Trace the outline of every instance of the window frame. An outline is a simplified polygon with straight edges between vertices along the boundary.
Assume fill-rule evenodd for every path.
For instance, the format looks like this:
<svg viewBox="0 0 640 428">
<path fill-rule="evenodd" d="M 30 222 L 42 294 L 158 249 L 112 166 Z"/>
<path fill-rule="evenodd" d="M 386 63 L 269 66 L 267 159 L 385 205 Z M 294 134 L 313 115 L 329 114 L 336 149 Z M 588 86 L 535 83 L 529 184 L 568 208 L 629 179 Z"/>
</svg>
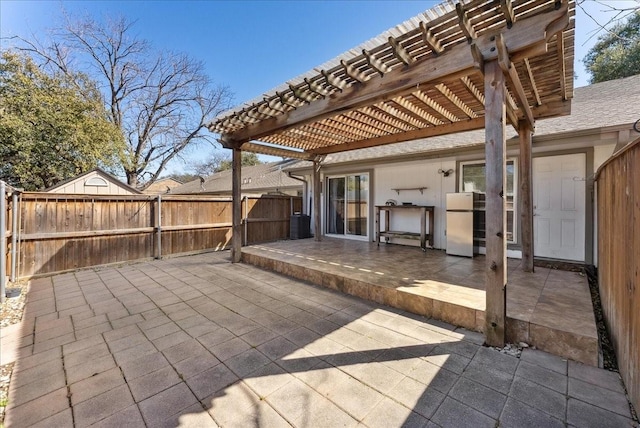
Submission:
<svg viewBox="0 0 640 428">
<path fill-rule="evenodd" d="M 518 244 L 518 234 L 519 230 L 518 225 L 518 194 L 519 180 L 518 161 L 517 157 L 508 157 L 505 163 L 513 163 L 513 203 L 512 208 L 509 208 L 508 203 L 506 210 L 513 212 L 513 217 L 512 224 L 513 230 L 510 231 L 512 238 L 511 240 L 507 239 L 508 244 Z M 464 166 L 484 166 L 486 172 L 486 160 L 480 160 L 459 161 L 458 188 L 460 192 L 464 192 Z M 486 194 L 486 191 L 475 190 L 476 192 Z"/>
</svg>

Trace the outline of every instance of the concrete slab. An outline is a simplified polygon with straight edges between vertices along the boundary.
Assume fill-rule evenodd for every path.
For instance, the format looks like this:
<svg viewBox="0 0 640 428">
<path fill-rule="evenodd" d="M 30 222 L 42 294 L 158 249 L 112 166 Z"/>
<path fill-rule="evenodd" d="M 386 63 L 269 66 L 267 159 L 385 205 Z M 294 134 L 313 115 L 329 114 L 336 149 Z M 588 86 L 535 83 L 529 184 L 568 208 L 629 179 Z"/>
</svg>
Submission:
<svg viewBox="0 0 640 428">
<path fill-rule="evenodd" d="M 3 331 L 1 341 L 18 349 L 5 422 L 6 427 L 37 426 L 130 426 L 135 427 L 216 426 L 310 426 L 415 427 L 478 426 L 632 426 L 633 422 L 618 375 L 573 363 L 543 352 L 527 349 L 520 360 L 483 346 L 479 334 L 452 325 L 389 308 L 246 265 L 227 264 L 225 252 L 97 269 L 38 280 L 33 301 L 28 298 L 22 325 Z M 52 297 L 75 299 L 79 296 L 100 311 L 57 312 Z M 31 347 L 35 325 L 43 338 Z M 60 327 L 62 334 L 51 332 Z"/>
</svg>

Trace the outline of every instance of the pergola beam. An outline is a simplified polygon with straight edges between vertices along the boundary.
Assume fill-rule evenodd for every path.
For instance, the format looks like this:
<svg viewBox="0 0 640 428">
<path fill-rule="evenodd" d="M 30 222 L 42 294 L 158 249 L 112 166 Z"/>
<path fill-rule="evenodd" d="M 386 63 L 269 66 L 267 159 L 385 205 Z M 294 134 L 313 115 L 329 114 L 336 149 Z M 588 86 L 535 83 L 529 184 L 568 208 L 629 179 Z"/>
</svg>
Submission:
<svg viewBox="0 0 640 428">
<path fill-rule="evenodd" d="M 413 64 L 414 60 L 410 55 L 401 45 L 397 40 L 390 36 L 388 40 L 393 52 L 395 57 L 397 58 L 406 65 Z"/>
<path fill-rule="evenodd" d="M 459 26 L 469 42 L 477 38 L 476 33 L 468 18 L 467 12 L 463 7 L 461 3 L 456 3 L 456 11 L 458 16 L 458 20 Z"/>
<path fill-rule="evenodd" d="M 449 134 L 479 129 L 483 128 L 485 123 L 484 118 L 480 117 L 474 119 L 464 120 L 452 123 L 435 126 L 403 132 L 396 133 L 368 139 L 334 145 L 313 150 L 311 152 L 315 154 L 323 154 L 323 155 L 345 151 L 353 150 L 377 146 L 411 140 Z"/>
<path fill-rule="evenodd" d="M 514 12 L 512 0 L 500 0 L 500 8 L 507 24 L 507 28 L 511 28 L 516 19 Z"/>
<path fill-rule="evenodd" d="M 426 26 L 424 22 L 420 22 L 419 26 L 421 30 L 423 38 L 423 42 L 429 47 L 436 56 L 442 53 L 444 50 L 440 42 L 433 34 L 430 29 Z"/>
<path fill-rule="evenodd" d="M 242 150 L 250 152 L 286 158 L 291 158 L 303 160 L 312 160 L 313 156 L 308 153 L 285 149 L 279 147 L 275 147 L 249 142 L 242 145 Z"/>
<path fill-rule="evenodd" d="M 527 72 L 532 90 L 534 96 L 536 101 L 536 106 L 540 106 L 542 103 L 539 92 L 535 80 L 530 64 L 529 59 L 525 57 L 524 62 L 525 68 Z"/>
<path fill-rule="evenodd" d="M 535 128 L 535 122 L 533 113 L 530 107 L 522 84 L 520 80 L 516 69 L 509 57 L 509 53 L 507 47 L 501 34 L 497 36 L 495 40 L 498 53 L 498 62 L 510 85 L 514 89 L 518 107 L 522 110 L 525 119 L 532 130 Z M 518 126 L 516 122 L 514 126 Z"/>
<path fill-rule="evenodd" d="M 566 71 L 564 59 L 565 57 L 564 40 L 562 31 L 558 31 L 557 36 L 557 50 L 558 60 L 560 68 L 560 81 L 562 97 L 563 101 L 567 99 Z"/>
<path fill-rule="evenodd" d="M 374 76 L 364 83 L 365 77 L 344 61 L 342 63 L 348 75 L 360 82 L 331 95 L 308 104 L 300 106 L 281 115 L 252 124 L 230 134 L 233 140 L 244 142 L 322 119 L 396 97 L 403 93 L 410 93 L 421 84 L 432 82 L 439 83 L 446 78 L 451 79 L 462 77 L 472 73 L 476 64 L 467 45 L 457 45 L 435 57 L 430 57 L 415 61 L 413 64 L 391 70 L 382 77 Z M 537 15 L 514 23 L 511 29 L 504 29 L 483 34 L 474 41 L 485 62 L 496 59 L 498 54 L 495 48 L 495 36 L 500 33 L 512 57 L 512 61 L 519 59 L 519 55 L 530 56 L 547 52 L 547 39 L 568 25 L 568 16 L 566 8 Z"/>
</svg>

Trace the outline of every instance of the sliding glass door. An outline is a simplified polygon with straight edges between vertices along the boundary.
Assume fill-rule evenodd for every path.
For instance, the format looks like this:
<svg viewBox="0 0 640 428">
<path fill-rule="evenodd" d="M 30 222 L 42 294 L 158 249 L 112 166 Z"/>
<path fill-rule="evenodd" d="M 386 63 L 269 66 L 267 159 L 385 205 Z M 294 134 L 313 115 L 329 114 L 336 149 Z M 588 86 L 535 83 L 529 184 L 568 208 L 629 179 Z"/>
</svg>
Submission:
<svg viewBox="0 0 640 428">
<path fill-rule="evenodd" d="M 356 174 L 336 177 L 331 177 L 327 179 L 327 189 L 326 234 L 340 235 L 359 236 L 366 237 L 368 234 L 368 221 L 369 207 L 368 202 L 369 182 L 369 178 L 368 174 Z"/>
</svg>

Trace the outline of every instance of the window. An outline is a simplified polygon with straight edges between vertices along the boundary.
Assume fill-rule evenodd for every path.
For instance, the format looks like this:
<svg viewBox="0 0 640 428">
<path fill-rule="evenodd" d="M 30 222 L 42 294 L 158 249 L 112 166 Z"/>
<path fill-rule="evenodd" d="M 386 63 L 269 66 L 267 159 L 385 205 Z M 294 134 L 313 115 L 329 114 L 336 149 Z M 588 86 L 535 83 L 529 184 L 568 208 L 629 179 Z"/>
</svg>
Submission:
<svg viewBox="0 0 640 428">
<path fill-rule="evenodd" d="M 514 159 L 508 159 L 506 163 L 506 190 L 505 195 L 506 199 L 507 221 L 506 230 L 507 228 L 507 242 L 512 243 L 517 242 L 517 234 L 515 217 L 517 196 L 517 174 L 516 163 Z M 485 170 L 485 162 L 481 162 L 467 162 L 461 163 L 460 185 L 459 187 L 461 192 L 477 192 L 486 193 Z"/>
<path fill-rule="evenodd" d="M 87 180 L 86 180 L 84 185 L 86 186 L 107 187 L 108 183 L 103 178 L 99 177 L 92 177 Z"/>
</svg>

